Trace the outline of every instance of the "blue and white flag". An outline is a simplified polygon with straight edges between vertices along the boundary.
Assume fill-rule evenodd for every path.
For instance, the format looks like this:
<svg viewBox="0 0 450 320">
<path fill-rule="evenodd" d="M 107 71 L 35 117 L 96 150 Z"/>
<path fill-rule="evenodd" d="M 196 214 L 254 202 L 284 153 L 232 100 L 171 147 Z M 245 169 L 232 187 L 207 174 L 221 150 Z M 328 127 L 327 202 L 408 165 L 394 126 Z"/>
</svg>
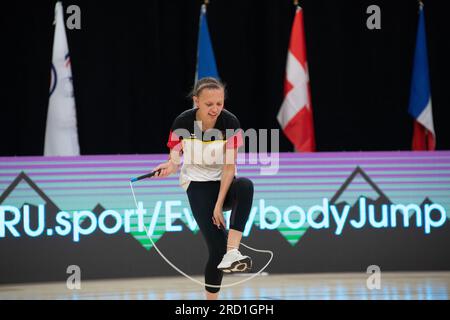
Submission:
<svg viewBox="0 0 450 320">
<path fill-rule="evenodd" d="M 53 48 L 50 91 L 45 137 L 44 156 L 75 156 L 80 154 L 77 129 L 77 123 L 74 94 L 72 79 L 71 63 L 65 29 L 65 25 L 63 13 L 63 7 L 61 2 L 57 2 L 55 6 L 55 26 Z"/>
</svg>

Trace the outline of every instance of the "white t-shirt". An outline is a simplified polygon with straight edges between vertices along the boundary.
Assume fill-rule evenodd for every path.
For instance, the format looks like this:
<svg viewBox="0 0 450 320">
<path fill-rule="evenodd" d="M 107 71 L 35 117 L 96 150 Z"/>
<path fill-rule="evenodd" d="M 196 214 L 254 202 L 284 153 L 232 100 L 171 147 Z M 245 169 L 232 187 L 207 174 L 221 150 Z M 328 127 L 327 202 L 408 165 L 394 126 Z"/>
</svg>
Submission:
<svg viewBox="0 0 450 320">
<path fill-rule="evenodd" d="M 243 145 L 243 139 L 239 121 L 236 116 L 227 110 L 223 109 L 217 119 L 214 128 L 202 132 L 201 123 L 196 121 L 196 113 L 198 108 L 187 110 L 180 114 L 174 121 L 170 131 L 169 139 L 167 145 L 171 149 L 180 150 L 183 154 L 183 163 L 180 174 L 180 186 L 186 191 L 191 181 L 220 181 L 225 161 L 225 150 L 228 148 L 238 148 Z"/>
</svg>

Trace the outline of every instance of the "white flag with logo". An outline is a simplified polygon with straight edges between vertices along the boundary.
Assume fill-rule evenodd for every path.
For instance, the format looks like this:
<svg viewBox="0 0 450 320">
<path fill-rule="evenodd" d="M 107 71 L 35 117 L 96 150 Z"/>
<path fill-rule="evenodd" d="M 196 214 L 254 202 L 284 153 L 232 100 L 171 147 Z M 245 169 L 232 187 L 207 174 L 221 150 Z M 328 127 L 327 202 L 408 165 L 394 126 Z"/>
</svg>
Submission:
<svg viewBox="0 0 450 320">
<path fill-rule="evenodd" d="M 80 155 L 78 137 L 74 93 L 72 81 L 72 77 L 71 64 L 65 28 L 62 3 L 57 1 L 55 8 L 55 27 L 53 47 L 50 92 L 45 137 L 44 156 L 71 156 Z"/>
</svg>

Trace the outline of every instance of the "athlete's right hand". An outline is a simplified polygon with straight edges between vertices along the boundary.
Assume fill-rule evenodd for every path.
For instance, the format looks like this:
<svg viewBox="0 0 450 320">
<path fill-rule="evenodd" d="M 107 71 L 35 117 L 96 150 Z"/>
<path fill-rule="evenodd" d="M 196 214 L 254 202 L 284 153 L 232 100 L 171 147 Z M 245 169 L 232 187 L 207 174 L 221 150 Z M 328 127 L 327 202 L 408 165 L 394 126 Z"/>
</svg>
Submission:
<svg viewBox="0 0 450 320">
<path fill-rule="evenodd" d="M 159 177 L 160 178 L 166 177 L 176 172 L 178 168 L 178 166 L 173 162 L 169 160 L 169 161 L 166 162 L 159 165 L 153 169 L 153 171 L 157 171 L 160 170 L 160 171 L 155 173 L 154 177 L 157 178 Z"/>
</svg>

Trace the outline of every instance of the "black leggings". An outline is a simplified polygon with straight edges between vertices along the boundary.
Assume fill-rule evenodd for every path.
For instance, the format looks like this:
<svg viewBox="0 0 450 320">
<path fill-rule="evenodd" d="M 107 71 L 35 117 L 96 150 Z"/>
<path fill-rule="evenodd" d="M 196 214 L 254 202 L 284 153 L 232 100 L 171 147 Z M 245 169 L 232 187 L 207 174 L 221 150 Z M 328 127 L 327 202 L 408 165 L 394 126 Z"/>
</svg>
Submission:
<svg viewBox="0 0 450 320">
<path fill-rule="evenodd" d="M 209 258 L 206 265 L 205 272 L 205 283 L 213 285 L 220 285 L 222 281 L 223 272 L 217 268 L 223 257 L 226 252 L 227 240 L 227 233 L 223 228 L 219 229 L 214 225 L 212 220 L 214 208 L 216 203 L 220 188 L 220 181 L 211 181 L 201 182 L 191 181 L 187 191 L 189 201 L 194 217 L 207 244 L 209 252 Z M 232 229 L 243 232 L 251 210 L 253 199 L 253 182 L 247 178 L 242 177 L 236 178 L 235 176 L 225 198 L 223 209 L 225 211 L 232 210 L 230 218 L 230 229 Z M 212 293 L 218 292 L 220 288 L 205 286 L 206 290 Z"/>
</svg>

